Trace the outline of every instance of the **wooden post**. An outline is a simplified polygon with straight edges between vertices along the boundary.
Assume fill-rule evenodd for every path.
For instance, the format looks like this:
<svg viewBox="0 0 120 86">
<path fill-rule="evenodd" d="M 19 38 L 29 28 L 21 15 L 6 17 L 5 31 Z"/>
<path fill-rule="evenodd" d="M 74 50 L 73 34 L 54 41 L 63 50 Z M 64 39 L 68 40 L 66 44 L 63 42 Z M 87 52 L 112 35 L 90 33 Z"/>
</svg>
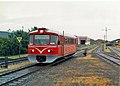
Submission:
<svg viewBox="0 0 120 86">
<path fill-rule="evenodd" d="M 5 68 L 8 68 L 8 58 L 9 57 L 5 56 Z"/>
</svg>

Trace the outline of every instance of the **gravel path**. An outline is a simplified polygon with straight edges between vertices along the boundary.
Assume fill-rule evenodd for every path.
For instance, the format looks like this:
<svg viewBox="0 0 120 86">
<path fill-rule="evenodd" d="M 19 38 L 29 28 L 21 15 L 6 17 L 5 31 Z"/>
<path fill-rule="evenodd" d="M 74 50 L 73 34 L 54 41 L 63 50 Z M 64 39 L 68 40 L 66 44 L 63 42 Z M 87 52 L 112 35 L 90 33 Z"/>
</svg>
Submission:
<svg viewBox="0 0 120 86">
<path fill-rule="evenodd" d="M 94 56 L 94 57 L 89 54 L 85 57 L 79 57 L 71 59 L 68 61 L 64 62 L 60 64 L 49 68 L 44 70 L 41 70 L 38 72 L 28 76 L 28 77 L 21 79 L 21 83 L 20 83 L 16 86 L 120 86 L 118 85 L 119 75 L 119 70 L 117 66 L 114 66 L 102 60 L 97 57 Z"/>
</svg>

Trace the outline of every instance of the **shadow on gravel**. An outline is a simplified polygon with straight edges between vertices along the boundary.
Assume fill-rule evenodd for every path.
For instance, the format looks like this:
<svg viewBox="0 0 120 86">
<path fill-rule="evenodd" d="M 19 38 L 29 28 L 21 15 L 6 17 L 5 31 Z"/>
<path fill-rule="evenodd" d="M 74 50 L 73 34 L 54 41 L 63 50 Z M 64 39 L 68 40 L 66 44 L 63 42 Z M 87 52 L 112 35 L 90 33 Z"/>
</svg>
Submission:
<svg viewBox="0 0 120 86">
<path fill-rule="evenodd" d="M 50 64 L 51 63 L 40 63 L 36 64 L 36 66 L 46 66 Z"/>
</svg>

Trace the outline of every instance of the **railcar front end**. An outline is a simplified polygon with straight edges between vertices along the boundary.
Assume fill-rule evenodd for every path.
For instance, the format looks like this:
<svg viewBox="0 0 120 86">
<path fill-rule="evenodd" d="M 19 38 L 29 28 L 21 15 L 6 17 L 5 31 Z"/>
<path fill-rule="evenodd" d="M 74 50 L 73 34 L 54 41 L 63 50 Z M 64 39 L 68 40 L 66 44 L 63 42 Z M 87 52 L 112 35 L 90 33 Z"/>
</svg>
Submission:
<svg viewBox="0 0 120 86">
<path fill-rule="evenodd" d="M 58 35 L 56 34 L 46 32 L 46 30 L 38 30 L 35 32 L 33 32 L 29 34 L 29 38 L 28 53 L 28 57 L 29 61 L 35 63 L 35 62 L 40 63 L 50 63 L 54 61 L 60 57 L 58 54 L 58 44 L 57 46 L 58 40 Z"/>
</svg>

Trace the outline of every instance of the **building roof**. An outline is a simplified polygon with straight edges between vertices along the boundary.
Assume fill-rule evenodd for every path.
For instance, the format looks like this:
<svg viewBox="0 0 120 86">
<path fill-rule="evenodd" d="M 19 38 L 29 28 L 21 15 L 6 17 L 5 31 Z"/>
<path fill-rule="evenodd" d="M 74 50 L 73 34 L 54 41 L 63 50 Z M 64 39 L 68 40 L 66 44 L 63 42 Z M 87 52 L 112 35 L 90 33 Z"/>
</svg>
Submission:
<svg viewBox="0 0 120 86">
<path fill-rule="evenodd" d="M 8 32 L 4 31 L 0 31 L 0 37 L 7 38 L 8 38 Z"/>
<path fill-rule="evenodd" d="M 6 31 L 0 31 L 0 33 L 9 33 Z"/>
</svg>

